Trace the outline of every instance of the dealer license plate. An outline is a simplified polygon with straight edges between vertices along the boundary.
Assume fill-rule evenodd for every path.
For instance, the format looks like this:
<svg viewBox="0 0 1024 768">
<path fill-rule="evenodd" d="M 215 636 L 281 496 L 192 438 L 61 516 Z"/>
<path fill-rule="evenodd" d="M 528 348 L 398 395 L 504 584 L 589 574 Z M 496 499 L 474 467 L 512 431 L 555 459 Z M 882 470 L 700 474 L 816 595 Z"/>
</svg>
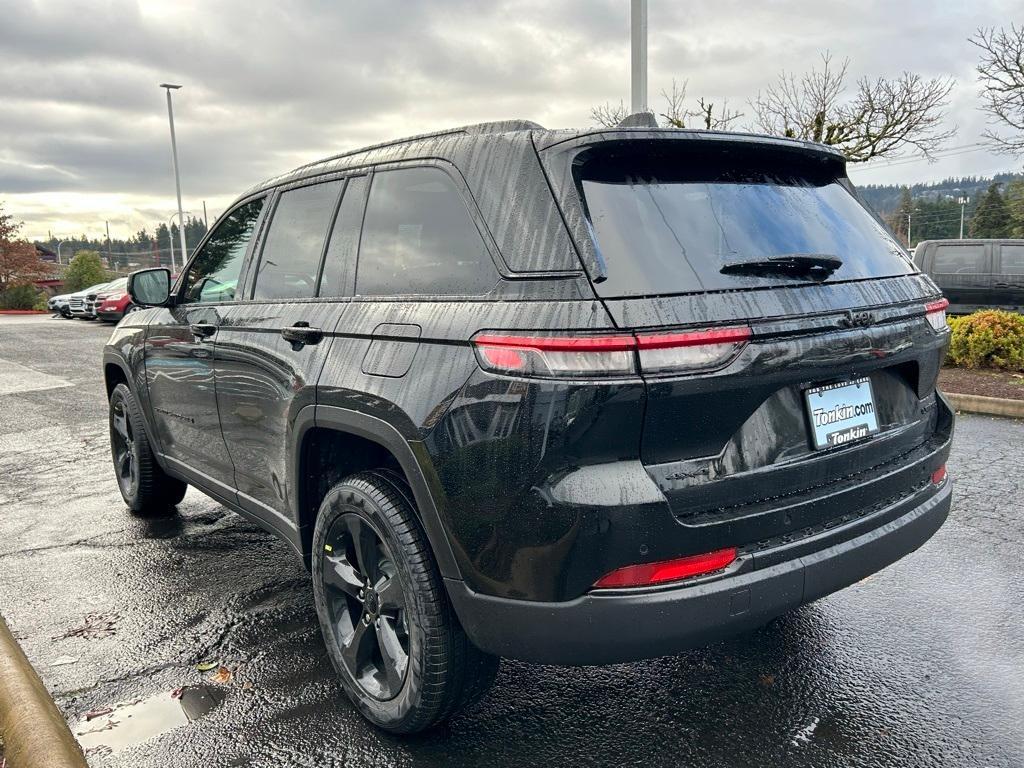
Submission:
<svg viewBox="0 0 1024 768">
<path fill-rule="evenodd" d="M 866 378 L 811 388 L 805 391 L 805 399 L 814 447 L 819 449 L 836 447 L 869 437 L 879 431 L 876 409 L 870 379 Z"/>
</svg>

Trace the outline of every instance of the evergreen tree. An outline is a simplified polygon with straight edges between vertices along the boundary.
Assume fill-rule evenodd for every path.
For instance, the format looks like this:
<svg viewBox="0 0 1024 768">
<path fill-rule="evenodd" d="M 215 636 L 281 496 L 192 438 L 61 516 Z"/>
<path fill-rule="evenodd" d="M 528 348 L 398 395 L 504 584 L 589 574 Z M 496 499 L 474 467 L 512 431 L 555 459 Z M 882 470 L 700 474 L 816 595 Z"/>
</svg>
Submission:
<svg viewBox="0 0 1024 768">
<path fill-rule="evenodd" d="M 1000 192 L 1000 183 L 993 183 L 982 197 L 971 220 L 970 229 L 971 236 L 975 238 L 1003 238 L 1008 236 L 1011 226 L 1009 209 L 1003 196 Z"/>
<path fill-rule="evenodd" d="M 892 215 L 889 223 L 893 230 L 903 241 L 909 245 L 908 240 L 908 219 L 912 219 L 914 204 L 909 187 L 902 187 L 899 205 Z"/>
<path fill-rule="evenodd" d="M 1008 184 L 1004 196 L 1010 220 L 1010 236 L 1016 238 L 1024 238 L 1024 180 L 1015 180 Z"/>
</svg>

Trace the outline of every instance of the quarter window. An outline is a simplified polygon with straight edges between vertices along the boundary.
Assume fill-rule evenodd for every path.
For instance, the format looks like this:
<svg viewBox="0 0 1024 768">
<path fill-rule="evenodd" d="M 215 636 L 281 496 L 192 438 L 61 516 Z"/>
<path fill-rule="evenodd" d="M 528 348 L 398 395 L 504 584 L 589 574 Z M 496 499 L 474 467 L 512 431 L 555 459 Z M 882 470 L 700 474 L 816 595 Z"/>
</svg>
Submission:
<svg viewBox="0 0 1024 768">
<path fill-rule="evenodd" d="M 242 263 L 265 200 L 261 198 L 246 202 L 223 217 L 190 265 L 183 293 L 183 301 L 188 303 L 230 301 L 235 299 L 237 285 Z"/>
<path fill-rule="evenodd" d="M 329 227 L 343 182 L 335 181 L 290 190 L 281 194 L 275 208 L 261 256 L 255 283 L 253 299 L 274 300 L 311 297 L 315 295 L 319 268 Z"/>
<path fill-rule="evenodd" d="M 439 168 L 422 167 L 378 172 L 372 179 L 359 252 L 356 285 L 356 293 L 368 296 L 410 295 L 480 295 L 489 291 L 498 279 L 496 270 L 459 190 L 449 176 Z"/>
<path fill-rule="evenodd" d="M 1001 245 L 1001 273 L 1020 275 L 1024 274 L 1024 245 Z"/>
</svg>

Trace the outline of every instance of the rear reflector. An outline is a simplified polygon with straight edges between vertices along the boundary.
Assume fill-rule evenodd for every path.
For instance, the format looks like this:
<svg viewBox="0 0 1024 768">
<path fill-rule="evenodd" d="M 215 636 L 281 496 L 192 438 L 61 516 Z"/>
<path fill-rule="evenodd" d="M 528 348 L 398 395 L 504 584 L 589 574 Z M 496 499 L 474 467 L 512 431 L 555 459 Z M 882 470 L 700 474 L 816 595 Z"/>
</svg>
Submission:
<svg viewBox="0 0 1024 768">
<path fill-rule="evenodd" d="M 948 327 L 945 311 L 949 305 L 949 301 L 943 297 L 942 299 L 926 304 L 926 318 L 933 329 L 937 331 L 942 331 Z"/>
<path fill-rule="evenodd" d="M 688 556 L 671 560 L 624 567 L 608 573 L 595 583 L 595 588 L 619 588 L 647 586 L 680 580 L 720 570 L 736 560 L 737 548 L 727 548 L 704 554 Z"/>
<path fill-rule="evenodd" d="M 947 475 L 946 466 L 942 465 L 933 472 L 931 476 L 931 480 L 932 484 L 937 485 L 941 484 L 946 479 Z"/>
<path fill-rule="evenodd" d="M 751 330 L 748 326 L 675 333 L 643 334 L 620 334 L 601 336 L 543 336 L 487 333 L 479 334 L 472 339 L 481 367 L 496 372 L 532 376 L 578 377 L 700 371 L 722 366 L 734 358 L 751 337 Z"/>
</svg>

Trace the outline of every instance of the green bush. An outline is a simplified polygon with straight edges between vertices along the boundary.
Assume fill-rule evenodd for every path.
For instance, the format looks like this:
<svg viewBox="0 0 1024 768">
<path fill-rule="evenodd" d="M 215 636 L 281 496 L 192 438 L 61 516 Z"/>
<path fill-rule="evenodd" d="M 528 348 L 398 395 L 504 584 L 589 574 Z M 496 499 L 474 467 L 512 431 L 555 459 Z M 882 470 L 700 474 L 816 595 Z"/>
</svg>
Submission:
<svg viewBox="0 0 1024 768">
<path fill-rule="evenodd" d="M 1013 371 L 1024 371 L 1024 316 L 1016 313 L 996 310 L 988 310 L 949 320 L 952 331 L 948 362 L 954 365 L 967 368 L 992 368 Z"/>
<path fill-rule="evenodd" d="M 95 251 L 83 250 L 77 252 L 71 261 L 64 275 L 64 292 L 71 293 L 79 291 L 109 279 L 106 271 L 103 267 L 100 255 Z"/>
<path fill-rule="evenodd" d="M 29 283 L 19 283 L 8 288 L 0 294 L 0 309 L 13 310 L 29 310 L 37 308 L 41 292 Z M 42 309 L 46 308 L 46 302 L 45 297 L 42 301 Z"/>
</svg>

